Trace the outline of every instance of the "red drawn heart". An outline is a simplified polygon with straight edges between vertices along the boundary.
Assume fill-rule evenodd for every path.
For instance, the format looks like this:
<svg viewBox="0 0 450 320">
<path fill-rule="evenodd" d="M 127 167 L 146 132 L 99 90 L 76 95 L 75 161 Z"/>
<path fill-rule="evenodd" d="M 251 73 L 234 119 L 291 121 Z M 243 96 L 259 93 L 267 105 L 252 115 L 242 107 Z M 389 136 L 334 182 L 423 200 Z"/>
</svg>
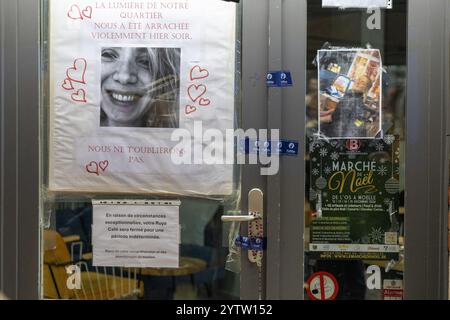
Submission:
<svg viewBox="0 0 450 320">
<path fill-rule="evenodd" d="M 79 58 L 74 61 L 73 66 L 67 69 L 66 74 L 68 79 L 75 82 L 86 84 L 85 79 L 85 75 L 87 67 L 87 63 L 85 59 L 83 58 Z"/>
<path fill-rule="evenodd" d="M 203 69 L 199 66 L 197 65 L 193 67 L 190 72 L 190 81 L 202 79 L 209 77 L 209 71 L 205 69 Z"/>
<path fill-rule="evenodd" d="M 86 170 L 88 173 L 97 174 L 95 175 L 99 176 L 99 167 L 97 163 L 98 162 L 93 161 L 86 165 Z"/>
<path fill-rule="evenodd" d="M 92 17 L 92 8 L 91 6 L 87 6 L 82 12 L 83 16 L 89 19 Z"/>
<path fill-rule="evenodd" d="M 106 160 L 104 161 L 99 162 L 99 166 L 102 171 L 105 171 L 107 169 L 109 165 L 109 161 Z"/>
<path fill-rule="evenodd" d="M 83 18 L 80 8 L 79 9 L 78 5 L 72 5 L 67 15 L 70 19 L 78 20 L 78 19 L 82 20 Z"/>
<path fill-rule="evenodd" d="M 62 88 L 68 91 L 73 90 L 74 88 L 71 80 L 67 78 L 63 81 Z"/>
<path fill-rule="evenodd" d="M 209 99 L 204 98 L 200 98 L 199 103 L 200 106 L 209 106 L 211 102 Z"/>
<path fill-rule="evenodd" d="M 186 115 L 188 115 L 198 110 L 197 109 L 195 106 L 187 105 L 186 105 L 185 109 Z"/>
<path fill-rule="evenodd" d="M 72 93 L 71 96 L 72 100 L 76 102 L 86 103 L 87 102 L 86 97 L 86 93 L 84 89 L 79 89 L 76 93 Z"/>
<path fill-rule="evenodd" d="M 205 94 L 207 90 L 206 86 L 202 85 L 192 85 L 188 87 L 188 94 L 190 98 L 193 102 L 195 102 Z"/>
</svg>

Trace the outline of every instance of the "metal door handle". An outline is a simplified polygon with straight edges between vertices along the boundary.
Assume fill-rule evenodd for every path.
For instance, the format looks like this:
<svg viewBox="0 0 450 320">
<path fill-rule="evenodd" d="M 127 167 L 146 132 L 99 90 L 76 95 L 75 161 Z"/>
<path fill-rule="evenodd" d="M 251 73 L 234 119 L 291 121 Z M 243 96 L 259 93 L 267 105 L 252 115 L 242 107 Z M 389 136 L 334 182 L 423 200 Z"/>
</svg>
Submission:
<svg viewBox="0 0 450 320">
<path fill-rule="evenodd" d="M 248 232 L 248 238 L 254 240 L 258 243 L 264 243 L 263 220 L 264 215 L 263 206 L 263 192 L 259 189 L 253 189 L 249 192 L 248 199 L 248 215 L 232 215 L 222 216 L 221 219 L 224 222 L 247 222 L 249 223 L 247 228 Z M 260 268 L 262 265 L 263 253 L 262 249 L 248 250 L 248 258 L 251 262 L 257 264 Z M 264 245 L 260 246 L 264 248 Z"/>
<path fill-rule="evenodd" d="M 256 217 L 251 215 L 244 216 L 240 216 L 236 215 L 237 216 L 222 216 L 221 219 L 224 222 L 248 222 L 252 221 L 256 219 Z"/>
<path fill-rule="evenodd" d="M 262 217 L 260 213 L 258 212 L 249 212 L 249 214 L 247 215 L 225 215 L 221 217 L 221 220 L 224 222 L 249 222 L 253 221 L 257 219 L 262 219 Z"/>
</svg>

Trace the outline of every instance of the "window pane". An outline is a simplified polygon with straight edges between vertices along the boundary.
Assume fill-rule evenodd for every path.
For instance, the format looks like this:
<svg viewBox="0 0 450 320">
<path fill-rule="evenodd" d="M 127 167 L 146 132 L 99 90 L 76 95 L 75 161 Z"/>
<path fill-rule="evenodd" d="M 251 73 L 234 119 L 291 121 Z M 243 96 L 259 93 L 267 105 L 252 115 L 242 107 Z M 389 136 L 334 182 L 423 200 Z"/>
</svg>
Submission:
<svg viewBox="0 0 450 320">
<path fill-rule="evenodd" d="M 307 130 L 306 159 L 305 260 L 305 297 L 309 299 L 368 300 L 401 299 L 403 295 L 404 191 L 404 167 L 406 91 L 406 40 L 407 1 L 395 1 L 393 9 L 368 12 L 364 9 L 354 9 L 322 8 L 321 1 L 308 1 L 307 42 L 308 57 L 306 109 Z"/>
<path fill-rule="evenodd" d="M 213 77 L 213 68 L 219 75 L 222 111 L 226 110 L 228 117 L 207 119 L 207 124 L 230 129 L 240 124 L 240 55 L 235 47 L 240 41 L 240 5 L 218 1 L 213 4 L 195 0 L 189 2 L 193 9 L 182 3 L 143 1 L 139 3 L 125 3 L 109 1 L 84 1 L 85 7 L 74 6 L 70 1 L 52 0 L 41 0 L 41 64 L 42 68 L 41 139 L 41 215 L 44 225 L 42 232 L 42 299 L 115 299 L 130 298 L 153 299 L 240 299 L 239 267 L 228 265 L 233 228 L 221 222 L 221 216 L 240 212 L 240 195 L 241 175 L 239 166 L 220 167 L 217 176 L 227 171 L 226 192 L 210 190 L 202 191 L 209 182 L 218 181 L 214 171 L 209 176 L 186 173 L 153 175 L 138 165 L 143 160 L 138 156 L 128 158 L 138 168 L 132 172 L 121 169 L 114 172 L 115 178 L 97 188 L 92 184 L 85 188 L 86 172 L 94 178 L 102 176 L 113 163 L 98 159 L 86 162 L 85 171 L 77 175 L 61 169 L 60 163 L 77 158 L 80 154 L 75 154 L 76 142 L 85 137 L 85 132 L 74 132 L 81 122 L 103 139 L 117 137 L 132 147 L 137 137 L 154 156 L 167 151 L 154 146 L 155 141 L 145 136 L 170 134 L 172 129 L 190 125 L 188 117 L 201 107 L 181 105 L 179 97 L 182 87 L 191 95 L 197 93 L 202 107 L 211 109 L 214 95 L 212 88 L 204 97 L 202 80 Z M 180 201 L 179 214 L 179 268 L 133 267 L 95 265 L 93 226 L 96 222 L 93 200 L 131 202 L 148 201 Z M 214 23 L 211 17 L 205 30 L 200 23 L 189 24 L 183 21 L 195 19 L 189 13 L 202 14 L 204 5 L 215 9 L 216 16 L 229 18 L 227 24 Z M 123 152 L 122 146 L 92 145 L 92 152 L 100 153 Z M 207 44 L 197 52 L 189 43 L 191 34 Z M 188 182 L 198 179 L 201 183 L 192 186 L 199 192 L 179 188 L 183 179 Z M 151 159 L 151 173 L 169 163 Z M 119 225 L 122 221 L 116 221 L 107 231 L 126 232 Z M 172 190 L 154 188 L 162 178 Z M 228 58 L 217 63 L 216 49 Z M 87 57 L 69 57 L 73 51 L 86 53 Z M 97 79 L 100 84 L 97 88 L 90 87 L 89 79 Z M 56 89 L 66 93 L 69 101 L 55 93 Z M 145 103 L 149 92 L 154 95 L 149 103 Z M 80 165 L 74 159 L 73 170 L 78 170 Z M 188 77 L 194 84 L 188 89 L 186 82 Z M 212 64 L 209 72 L 201 62 Z M 101 95 L 101 105 L 90 102 L 97 99 Z M 134 28 L 149 31 L 145 33 L 133 32 Z M 166 27 L 166 32 L 149 32 Z M 222 42 L 214 44 L 219 33 Z M 140 115 L 134 114 L 136 110 L 146 111 Z M 140 232 L 138 227 L 126 231 Z M 165 45 L 166 36 L 173 40 Z M 175 17 L 176 23 L 164 15 Z M 180 32 L 185 28 L 190 28 L 189 32 Z M 73 136 L 65 135 L 71 129 Z M 85 116 L 91 111 L 92 119 Z M 55 147 L 55 135 L 59 140 Z M 55 24 L 64 30 L 55 29 Z"/>
</svg>

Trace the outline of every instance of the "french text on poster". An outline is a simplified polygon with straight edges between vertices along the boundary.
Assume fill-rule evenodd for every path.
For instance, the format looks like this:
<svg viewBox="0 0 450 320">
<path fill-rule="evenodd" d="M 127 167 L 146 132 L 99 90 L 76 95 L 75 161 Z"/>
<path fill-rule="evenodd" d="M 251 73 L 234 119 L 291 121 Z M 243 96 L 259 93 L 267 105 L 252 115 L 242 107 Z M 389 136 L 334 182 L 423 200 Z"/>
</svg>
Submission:
<svg viewBox="0 0 450 320">
<path fill-rule="evenodd" d="M 179 245 L 180 239 L 179 216 L 179 201 L 142 201 L 132 200 L 128 201 L 118 200 L 95 200 L 93 204 L 94 213 L 93 228 L 93 266 L 124 267 L 150 267 L 179 268 Z"/>
<path fill-rule="evenodd" d="M 212 129 L 220 131 L 224 136 L 227 129 L 234 129 L 235 83 L 236 3 L 214 0 L 119 1 L 115 0 L 49 0 L 50 27 L 49 32 L 49 69 L 50 87 L 49 98 L 49 191 L 66 192 L 129 193 L 138 194 L 160 193 L 208 195 L 226 195 L 232 192 L 233 166 L 193 161 L 195 165 L 172 162 L 173 153 L 185 155 L 192 152 L 186 148 L 186 139 L 179 141 L 180 132 L 189 138 L 192 146 L 204 149 L 213 146 L 213 142 L 203 141 L 199 145 L 199 134 L 194 131 L 195 122 L 201 122 L 205 131 Z"/>
<path fill-rule="evenodd" d="M 344 260 L 361 259 L 373 259 L 377 260 L 398 259 L 400 249 L 399 242 L 401 219 L 399 211 L 399 197 L 401 185 L 399 179 L 400 148 L 398 139 L 391 135 L 386 135 L 384 140 L 332 140 L 328 141 L 312 138 L 309 145 L 310 155 L 310 176 L 311 186 L 309 192 L 309 199 L 312 206 L 311 218 L 309 223 L 310 239 L 309 249 L 312 255 L 321 259 L 340 259 Z"/>
</svg>

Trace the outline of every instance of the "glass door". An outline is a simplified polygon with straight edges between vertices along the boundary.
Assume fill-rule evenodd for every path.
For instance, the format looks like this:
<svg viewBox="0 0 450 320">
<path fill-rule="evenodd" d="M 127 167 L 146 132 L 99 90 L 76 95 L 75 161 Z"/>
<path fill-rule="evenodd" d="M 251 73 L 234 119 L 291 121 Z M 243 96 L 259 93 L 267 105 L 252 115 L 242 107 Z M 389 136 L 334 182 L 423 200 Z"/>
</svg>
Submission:
<svg viewBox="0 0 450 320">
<path fill-rule="evenodd" d="M 42 99 L 41 104 L 41 217 L 43 222 L 41 240 L 42 299 L 120 299 L 124 298 L 157 299 L 236 299 L 243 297 L 263 298 L 262 247 L 252 249 L 258 259 L 249 261 L 249 255 L 235 243 L 241 226 L 233 216 L 248 215 L 247 207 L 256 203 L 247 198 L 250 190 L 257 187 L 261 195 L 265 190 L 249 175 L 242 175 L 241 166 L 236 163 L 234 130 L 242 127 L 241 100 L 241 5 L 217 0 L 193 0 L 177 2 L 69 1 L 41 0 Z M 263 238 L 261 220 L 257 219 L 260 228 L 255 237 Z M 247 233 L 247 224 L 242 229 Z"/>
<path fill-rule="evenodd" d="M 395 1 L 392 8 L 339 8 L 339 1 L 331 1 L 331 7 L 324 6 L 325 1 L 307 1 L 307 57 L 306 88 L 305 199 L 305 217 L 304 266 L 305 300 L 392 300 L 403 299 L 404 283 L 404 224 L 407 214 L 404 209 L 405 197 L 405 149 L 407 142 L 405 127 L 407 63 L 407 26 L 408 6 L 407 1 Z"/>
</svg>

